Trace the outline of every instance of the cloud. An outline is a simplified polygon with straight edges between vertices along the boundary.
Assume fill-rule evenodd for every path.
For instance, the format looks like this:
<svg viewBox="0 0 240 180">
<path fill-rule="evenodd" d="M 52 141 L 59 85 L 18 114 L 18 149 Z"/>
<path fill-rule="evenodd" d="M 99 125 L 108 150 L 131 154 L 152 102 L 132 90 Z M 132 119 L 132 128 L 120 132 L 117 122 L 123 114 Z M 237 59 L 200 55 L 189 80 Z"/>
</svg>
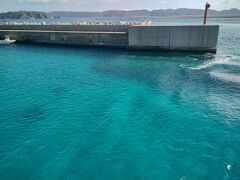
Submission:
<svg viewBox="0 0 240 180">
<path fill-rule="evenodd" d="M 239 8 L 240 10 L 240 0 L 211 0 L 210 2 L 213 4 L 216 9 L 224 9 Z"/>
<path fill-rule="evenodd" d="M 18 0 L 19 3 L 27 3 L 34 4 L 37 3 L 35 4 L 42 3 L 48 3 L 52 1 L 50 0 Z"/>
<path fill-rule="evenodd" d="M 21 3 L 25 4 L 23 3 L 34 4 L 39 4 L 54 3 L 81 3 L 85 1 L 82 0 L 16 0 L 20 3 Z"/>
<path fill-rule="evenodd" d="M 211 9 L 215 9 L 219 10 L 226 9 L 236 8 L 240 9 L 240 0 L 197 0 L 196 1 L 190 0 L 0 0 L 1 6 L 0 7 L 0 11 L 8 11 L 25 10 L 48 11 L 62 10 L 69 11 L 100 11 L 116 9 L 119 10 L 145 9 L 151 10 L 153 9 L 184 8 L 188 8 L 203 9 L 206 2 L 207 1 L 211 4 Z"/>
<path fill-rule="evenodd" d="M 120 1 L 118 0 L 99 0 L 99 1 L 104 3 L 108 3 L 111 2 L 109 3 L 113 2 Z"/>
</svg>

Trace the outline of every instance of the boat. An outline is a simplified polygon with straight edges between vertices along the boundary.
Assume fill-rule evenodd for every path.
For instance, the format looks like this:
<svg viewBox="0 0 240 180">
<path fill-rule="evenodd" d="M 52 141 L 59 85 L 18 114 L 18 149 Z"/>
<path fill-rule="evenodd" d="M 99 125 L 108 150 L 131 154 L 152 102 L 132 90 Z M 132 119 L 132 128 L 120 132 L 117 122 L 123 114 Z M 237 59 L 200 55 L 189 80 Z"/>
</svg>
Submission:
<svg viewBox="0 0 240 180">
<path fill-rule="evenodd" d="M 12 40 L 8 37 L 7 36 L 4 40 L 0 40 L 0 45 L 6 45 L 11 44 L 16 42 L 16 40 Z"/>
</svg>

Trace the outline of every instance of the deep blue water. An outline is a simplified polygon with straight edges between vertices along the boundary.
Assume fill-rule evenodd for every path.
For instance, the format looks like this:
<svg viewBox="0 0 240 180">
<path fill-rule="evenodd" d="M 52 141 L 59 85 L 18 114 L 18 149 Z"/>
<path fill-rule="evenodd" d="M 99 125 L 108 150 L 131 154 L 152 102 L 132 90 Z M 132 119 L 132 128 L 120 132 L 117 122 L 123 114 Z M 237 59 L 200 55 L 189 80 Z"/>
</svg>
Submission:
<svg viewBox="0 0 240 180">
<path fill-rule="evenodd" d="M 134 52 L 118 49 L 92 48 L 86 48 L 67 46 L 30 45 L 18 44 L 0 47 L 0 178 L 5 180 L 20 179 L 24 180 L 33 179 L 112 179 L 177 179 L 181 180 L 194 179 L 240 179 L 240 29 L 240 19 L 216 19 L 209 22 L 221 24 L 220 34 L 217 54 L 158 53 Z M 154 20 L 154 24 L 181 23 L 197 23 L 201 20 L 174 20 L 164 21 Z"/>
</svg>

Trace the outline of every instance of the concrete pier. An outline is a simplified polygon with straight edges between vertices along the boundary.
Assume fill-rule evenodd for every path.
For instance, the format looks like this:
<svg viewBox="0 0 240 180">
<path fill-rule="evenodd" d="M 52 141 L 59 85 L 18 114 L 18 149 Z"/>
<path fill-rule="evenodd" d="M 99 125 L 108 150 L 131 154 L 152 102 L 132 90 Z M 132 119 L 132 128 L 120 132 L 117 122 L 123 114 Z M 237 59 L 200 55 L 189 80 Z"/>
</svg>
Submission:
<svg viewBox="0 0 240 180">
<path fill-rule="evenodd" d="M 204 26 L 202 25 L 188 25 L 190 26 L 182 25 L 177 26 L 135 26 L 129 27 L 129 47 L 139 49 L 155 49 L 178 50 L 182 51 L 186 50 L 199 51 L 206 51 L 215 52 L 217 46 L 219 26 L 213 25 Z"/>
<path fill-rule="evenodd" d="M 141 49 L 156 50 L 160 51 L 165 50 L 190 51 L 212 52 L 216 52 L 217 46 L 219 26 L 217 25 L 188 25 L 166 26 L 162 26 L 136 25 L 132 26 L 128 25 L 0 25 L 0 39 L 4 39 L 4 37 L 9 36 L 18 42 L 23 43 L 40 43 L 63 44 L 72 45 L 105 46 L 123 47 L 131 49 Z"/>
</svg>

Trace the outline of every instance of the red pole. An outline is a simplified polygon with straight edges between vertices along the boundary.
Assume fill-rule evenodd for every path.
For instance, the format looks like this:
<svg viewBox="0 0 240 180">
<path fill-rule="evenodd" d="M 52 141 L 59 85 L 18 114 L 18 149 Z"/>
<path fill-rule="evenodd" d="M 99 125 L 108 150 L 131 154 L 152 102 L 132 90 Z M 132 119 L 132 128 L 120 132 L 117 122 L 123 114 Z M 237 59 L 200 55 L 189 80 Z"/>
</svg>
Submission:
<svg viewBox="0 0 240 180">
<path fill-rule="evenodd" d="M 207 15 L 209 7 L 210 9 L 210 4 L 208 4 L 208 1 L 205 6 L 204 20 L 204 25 L 206 25 Z"/>
</svg>

